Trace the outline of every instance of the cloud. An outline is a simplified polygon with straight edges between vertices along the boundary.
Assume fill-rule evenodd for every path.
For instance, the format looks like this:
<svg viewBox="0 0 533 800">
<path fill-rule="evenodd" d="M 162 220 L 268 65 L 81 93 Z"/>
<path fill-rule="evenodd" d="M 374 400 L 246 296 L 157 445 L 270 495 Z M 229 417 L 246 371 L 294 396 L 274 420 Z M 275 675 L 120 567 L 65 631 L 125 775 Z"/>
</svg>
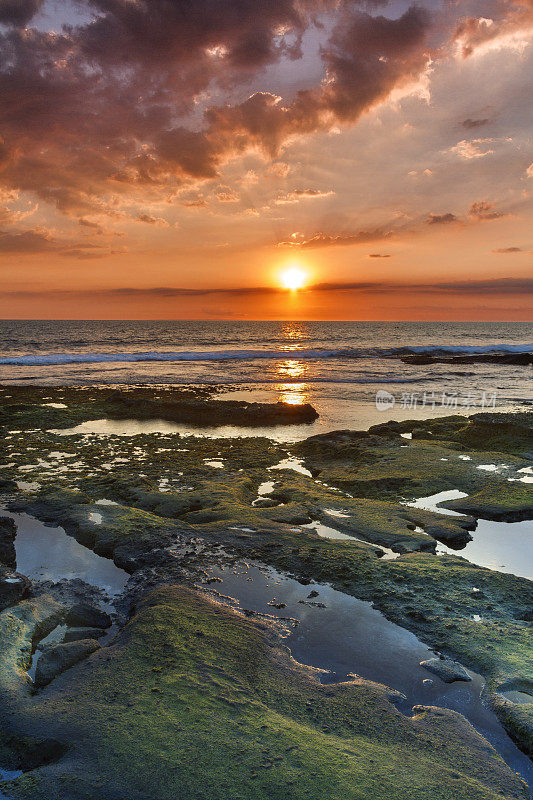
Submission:
<svg viewBox="0 0 533 800">
<path fill-rule="evenodd" d="M 144 223 L 154 226 L 163 227 L 169 227 L 169 223 L 163 218 L 155 217 L 147 213 L 142 213 L 136 217 L 137 220 Z"/>
<path fill-rule="evenodd" d="M 163 160 L 168 166 L 177 168 L 184 174 L 197 178 L 213 178 L 217 175 L 218 154 L 216 148 L 210 141 L 204 133 L 189 130 L 181 126 L 161 133 L 156 139 L 155 152 L 158 158 Z"/>
<path fill-rule="evenodd" d="M 451 212 L 441 214 L 431 213 L 427 216 L 399 223 L 400 215 L 391 222 L 373 227 L 359 230 L 330 233 L 321 231 L 309 236 L 299 232 L 292 233 L 289 237 L 278 242 L 277 247 L 298 248 L 320 248 L 366 244 L 374 242 L 387 241 L 403 234 L 415 234 L 421 232 L 426 225 L 447 225 L 460 222 L 459 218 Z M 372 253 L 369 258 L 387 258 L 392 257 L 390 254 Z"/>
<path fill-rule="evenodd" d="M 456 215 L 450 212 L 442 214 L 438 214 L 430 213 L 427 219 L 427 223 L 431 225 L 435 225 L 448 224 L 458 221 L 458 219 Z"/>
<path fill-rule="evenodd" d="M 319 284 L 309 288 L 319 291 L 357 291 L 377 293 L 383 294 L 401 292 L 417 294 L 452 294 L 465 295 L 478 294 L 482 295 L 489 294 L 528 294 L 533 293 L 533 278 L 519 278 L 503 277 L 505 278 L 494 279 L 465 281 L 405 283 L 397 282 L 365 282 L 343 283 L 327 283 Z"/>
<path fill-rule="evenodd" d="M 16 255 L 34 255 L 48 253 L 57 253 L 58 255 L 79 258 L 97 258 L 102 257 L 107 253 L 94 244 L 82 242 L 72 242 L 54 238 L 49 231 L 35 228 L 27 230 L 10 230 L 0 229 L 0 253 Z"/>
<path fill-rule="evenodd" d="M 494 220 L 506 216 L 503 212 L 498 211 L 494 209 L 494 205 L 490 202 L 486 201 L 476 201 L 471 204 L 469 211 L 469 216 L 479 220 Z"/>
<path fill-rule="evenodd" d="M 261 3 L 238 0 L 197 0 L 187 3 L 170 0 L 138 0 L 89 0 L 100 16 L 82 31 L 81 42 L 84 54 L 88 59 L 114 67 L 118 64 L 136 64 L 140 61 L 147 68 L 171 70 L 178 64 L 182 70 L 188 64 L 195 64 L 194 76 L 221 68 L 249 69 L 261 67 L 274 62 L 282 55 L 298 57 L 300 39 L 309 22 L 309 12 L 331 9 L 333 3 L 287 0 Z"/>
<path fill-rule="evenodd" d="M 525 252 L 520 247 L 514 246 L 510 246 L 505 248 L 499 248 L 492 250 L 492 253 L 501 254 L 512 254 Z"/>
<path fill-rule="evenodd" d="M 464 295 L 468 296 L 483 295 L 521 295 L 533 293 L 533 278 L 523 278 L 503 277 L 498 279 L 440 282 L 415 282 L 411 283 L 390 281 L 342 282 L 319 283 L 305 289 L 305 293 L 322 292 L 353 292 L 384 295 L 395 294 Z M 87 290 L 53 290 L 41 292 L 34 290 L 10 291 L 1 293 L 8 296 L 72 296 L 122 298 L 180 298 L 214 296 L 244 296 L 282 294 L 287 291 L 276 287 L 248 286 L 244 287 L 200 289 L 177 287 L 154 287 L 150 288 L 128 287 L 118 287 L 113 289 Z"/>
<path fill-rule="evenodd" d="M 16 232 L 0 230 L 0 252 L 5 253 L 42 253 L 57 249 L 56 245 L 50 237 L 46 233 L 35 230 Z"/>
<path fill-rule="evenodd" d="M 219 202 L 224 203 L 238 203 L 240 198 L 230 187 L 224 186 L 219 188 L 216 192 L 216 196 Z"/>
<path fill-rule="evenodd" d="M 100 226 L 98 223 L 82 218 L 81 217 L 78 221 L 79 225 L 83 227 L 100 230 Z"/>
<path fill-rule="evenodd" d="M 45 0 L 0 0 L 0 24 L 16 26 L 25 26 L 35 15 L 39 11 Z"/>
<path fill-rule="evenodd" d="M 289 204 L 308 199 L 321 199 L 335 195 L 335 191 L 331 190 L 307 189 L 296 189 L 283 195 L 278 196 L 275 202 L 279 205 Z"/>
<path fill-rule="evenodd" d="M 202 208 L 207 206 L 206 200 L 202 198 L 199 198 L 194 200 L 185 200 L 181 201 L 181 205 L 188 208 Z"/>
<path fill-rule="evenodd" d="M 145 195 L 175 183 L 175 174 L 200 179 L 214 177 L 220 157 L 220 145 L 214 146 L 196 126 L 177 125 L 175 120 L 186 120 L 199 95 L 215 83 L 228 89 L 250 79 L 257 70 L 284 57 L 298 57 L 297 43 L 311 23 L 314 12 L 334 7 L 334 0 L 280 0 L 260 4 L 239 0 L 197 0 L 187 3 L 159 0 L 132 2 L 128 0 L 94 0 L 91 4 L 97 15 L 89 24 L 65 26 L 60 34 L 32 29 L 25 31 L 14 29 L 0 34 L 0 129 L 4 138 L 0 148 L 1 181 L 3 185 L 34 193 L 63 212 L 80 216 L 87 212 L 112 213 L 118 196 L 137 194 Z M 26 23 L 41 2 L 0 0 L 0 21 Z"/>
<path fill-rule="evenodd" d="M 218 149 L 220 159 L 229 152 L 242 152 L 250 148 L 259 149 L 271 158 L 276 158 L 286 140 L 292 136 L 328 130 L 335 124 L 352 124 L 367 110 L 380 101 L 385 99 L 395 87 L 417 79 L 429 62 L 429 52 L 426 39 L 430 26 L 430 17 L 426 10 L 412 5 L 401 17 L 394 19 L 371 15 L 345 6 L 340 19 L 322 53 L 327 78 L 316 88 L 298 91 L 292 103 L 284 103 L 282 97 L 266 91 L 256 92 L 243 102 L 233 106 L 225 105 L 208 109 L 205 116 L 208 126 L 206 136 Z"/>
<path fill-rule="evenodd" d="M 392 256 L 391 254 L 371 253 L 367 256 L 370 258 L 391 258 Z"/>
<path fill-rule="evenodd" d="M 530 31 L 533 25 L 533 3 L 529 0 L 497 0 L 492 5 L 492 11 L 491 16 L 472 16 L 464 18 L 457 26 L 453 38 L 458 44 L 464 58 L 468 58 L 478 51 L 482 51 L 488 47 L 497 47 L 503 44 L 520 44 L 521 35 Z"/>
<path fill-rule="evenodd" d="M 290 138 L 356 122 L 363 113 L 388 97 L 392 90 L 418 79 L 429 63 L 431 18 L 426 10 L 413 5 L 396 19 L 361 11 L 357 3 L 332 0 L 270 0 L 259 4 L 250 0 L 194 0 L 191 4 L 169 0 L 89 0 L 96 15 L 92 22 L 67 26 L 59 33 L 13 28 L 0 35 L 0 127 L 4 139 L 0 154 L 2 185 L 35 194 L 64 213 L 81 217 L 92 213 L 114 215 L 123 197 L 142 201 L 182 184 L 216 178 L 224 162 L 253 148 L 275 160 Z M 261 69 L 285 59 L 300 58 L 302 38 L 322 12 L 331 12 L 330 34 L 320 51 L 323 73 L 312 86 L 295 92 L 286 100 L 272 91 L 256 91 L 240 102 L 231 102 Z M 10 3 L 0 1 L 5 19 L 27 19 L 40 3 L 26 0 Z"/>
<path fill-rule="evenodd" d="M 463 127 L 469 130 L 484 126 L 490 122 L 489 118 L 476 119 L 468 118 L 461 123 Z"/>
<path fill-rule="evenodd" d="M 317 233 L 307 239 L 303 238 L 299 235 L 294 235 L 288 240 L 279 242 L 277 246 L 300 248 L 321 248 L 335 246 L 342 246 L 366 243 L 388 239 L 392 236 L 393 231 L 382 227 L 369 230 L 362 230 L 352 233 L 330 234 L 322 232 Z"/>
<path fill-rule="evenodd" d="M 476 159 L 485 157 L 494 153 L 494 150 L 492 146 L 494 139 L 488 138 L 483 139 L 465 140 L 459 141 L 456 145 L 450 148 L 448 152 L 458 156 L 460 158 L 466 160 Z"/>
</svg>

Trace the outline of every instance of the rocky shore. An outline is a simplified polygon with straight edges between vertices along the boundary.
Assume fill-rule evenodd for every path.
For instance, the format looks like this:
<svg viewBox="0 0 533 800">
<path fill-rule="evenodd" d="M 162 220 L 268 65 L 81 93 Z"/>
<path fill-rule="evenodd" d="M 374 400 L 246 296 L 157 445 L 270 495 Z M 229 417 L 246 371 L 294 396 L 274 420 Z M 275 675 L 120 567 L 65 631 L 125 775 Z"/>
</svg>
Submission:
<svg viewBox="0 0 533 800">
<path fill-rule="evenodd" d="M 274 624 L 238 612 L 206 595 L 213 565 L 252 561 L 273 567 L 307 585 L 313 580 L 372 603 L 389 618 L 449 659 L 433 665 L 433 674 L 464 681 L 464 666 L 485 676 L 487 699 L 523 752 L 533 752 L 533 704 L 512 702 L 508 692 L 533 693 L 531 637 L 533 586 L 528 580 L 465 561 L 459 551 L 474 534 L 478 518 L 507 521 L 533 519 L 533 492 L 527 480 L 533 457 L 533 414 L 490 414 L 385 424 L 363 431 L 337 431 L 285 446 L 261 437 L 213 439 L 157 432 L 129 437 L 64 433 L 80 423 L 104 418 L 180 420 L 203 425 L 293 424 L 310 420 L 313 408 L 220 401 L 204 391 L 147 389 L 117 394 L 108 390 L 14 386 L 0 388 L 0 422 L 5 451 L 1 462 L 0 577 L 0 768 L 22 773 L 0 787 L 11 798 L 185 798 L 370 798 L 528 798 L 524 784 L 459 713 L 423 706 L 407 717 L 398 710 L 394 690 L 361 678 L 339 684 L 321 684 L 317 672 L 292 662 Z M 66 583 L 47 585 L 16 572 L 14 515 L 22 513 L 64 530 L 86 548 L 110 560 L 131 576 L 123 596 L 100 603 L 92 588 Z M 441 503 L 439 512 L 415 506 L 417 499 L 452 490 L 465 496 Z M 343 539 L 320 537 L 317 525 L 333 526 Z M 39 645 L 34 684 L 26 675 Z M 457 555 L 438 554 L 441 543 L 456 550 Z M 60 641 L 44 640 L 60 629 Z"/>
</svg>

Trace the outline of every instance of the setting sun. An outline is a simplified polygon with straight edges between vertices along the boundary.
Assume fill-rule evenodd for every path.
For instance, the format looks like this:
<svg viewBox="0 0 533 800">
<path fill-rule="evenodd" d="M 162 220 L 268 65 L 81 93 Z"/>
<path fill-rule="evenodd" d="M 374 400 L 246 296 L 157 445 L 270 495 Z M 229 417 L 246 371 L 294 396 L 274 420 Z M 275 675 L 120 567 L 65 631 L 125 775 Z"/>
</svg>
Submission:
<svg viewBox="0 0 533 800">
<path fill-rule="evenodd" d="M 298 268 L 290 268 L 283 272 L 280 279 L 283 287 L 293 291 L 300 289 L 305 285 L 307 277 L 304 271 Z"/>
</svg>

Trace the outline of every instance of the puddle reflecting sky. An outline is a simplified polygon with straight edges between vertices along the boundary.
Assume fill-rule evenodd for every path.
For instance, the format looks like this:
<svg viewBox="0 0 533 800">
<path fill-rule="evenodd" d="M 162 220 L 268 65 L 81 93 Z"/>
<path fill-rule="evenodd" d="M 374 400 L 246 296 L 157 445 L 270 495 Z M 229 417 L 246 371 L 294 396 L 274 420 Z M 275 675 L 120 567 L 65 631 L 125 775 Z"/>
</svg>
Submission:
<svg viewBox="0 0 533 800">
<path fill-rule="evenodd" d="M 485 520 L 479 520 L 476 530 L 471 532 L 472 541 L 460 550 L 452 550 L 440 542 L 437 547 L 437 553 L 444 553 L 461 556 L 472 563 L 487 567 L 492 570 L 511 574 L 533 580 L 533 521 L 528 521 L 508 523 Z"/>
<path fill-rule="evenodd" d="M 529 520 L 518 522 L 502 522 L 479 519 L 476 529 L 470 532 L 473 539 L 459 550 L 450 548 L 439 542 L 436 553 L 460 556 L 475 564 L 497 571 L 506 573 L 533 580 L 533 521 Z M 448 490 L 429 496 L 420 498 L 407 504 L 411 507 L 418 508 L 443 514 L 447 516 L 464 516 L 439 504 L 446 501 L 467 497 L 466 493 L 456 490 Z"/>
<path fill-rule="evenodd" d="M 330 676 L 321 676 L 324 681 L 344 680 L 351 673 L 382 683 L 405 694 L 407 699 L 400 707 L 406 713 L 416 704 L 442 706 L 459 711 L 490 741 L 511 767 L 531 783 L 533 779 L 531 762 L 518 749 L 507 735 L 494 714 L 482 704 L 480 697 L 484 679 L 470 671 L 472 681 L 446 684 L 419 665 L 421 661 L 433 657 L 434 653 L 413 634 L 389 621 L 369 604 L 326 586 L 313 584 L 305 586 L 272 570 L 243 565 L 236 568 L 214 569 L 212 573 L 223 580 L 215 586 L 217 591 L 238 600 L 241 608 L 278 617 L 291 617 L 300 622 L 286 640 L 296 661 L 330 671 Z M 286 603 L 284 608 L 277 610 L 267 603 Z M 300 603 L 301 599 L 308 603 L 324 603 L 326 608 Z M 320 592 L 316 598 L 307 599 L 312 590 Z M 423 684 L 426 679 L 432 679 L 432 684 Z"/>
<path fill-rule="evenodd" d="M 18 528 L 15 543 L 17 562 L 17 571 L 34 580 L 47 580 L 58 581 L 63 578 L 70 579 L 79 578 L 92 585 L 100 587 L 108 594 L 115 595 L 122 592 L 129 577 L 127 573 L 115 565 L 112 560 L 99 556 L 77 542 L 72 536 L 68 536 L 61 527 L 47 527 L 41 522 L 26 514 L 13 514 L 2 510 L 2 514 L 9 516 L 15 521 Z"/>
</svg>

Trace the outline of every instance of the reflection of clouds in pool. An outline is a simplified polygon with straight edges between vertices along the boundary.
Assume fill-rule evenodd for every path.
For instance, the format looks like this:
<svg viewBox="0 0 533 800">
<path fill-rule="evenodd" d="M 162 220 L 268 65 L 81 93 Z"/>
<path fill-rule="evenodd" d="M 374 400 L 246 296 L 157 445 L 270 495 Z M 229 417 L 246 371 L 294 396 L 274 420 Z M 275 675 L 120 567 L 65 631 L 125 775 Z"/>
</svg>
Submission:
<svg viewBox="0 0 533 800">
<path fill-rule="evenodd" d="M 531 546 L 533 534 L 533 522 L 527 521 L 508 523 L 479 519 L 475 531 L 471 532 L 472 538 L 461 550 L 455 551 L 440 543 L 437 547 L 437 554 L 458 555 L 475 564 L 497 571 L 533 580 L 533 565 L 531 555 Z"/>
<path fill-rule="evenodd" d="M 331 516 L 339 518 L 349 518 L 350 514 L 342 512 L 336 509 L 324 509 L 325 513 L 326 513 Z"/>
<path fill-rule="evenodd" d="M 428 673 L 420 665 L 421 661 L 434 657 L 434 653 L 413 634 L 389 621 L 369 603 L 337 591 L 330 586 L 313 583 L 305 586 L 277 572 L 258 565 L 247 566 L 237 564 L 227 569 L 213 569 L 212 574 L 222 579 L 216 586 L 223 603 L 235 598 L 238 607 L 277 619 L 286 626 L 293 620 L 298 620 L 297 626 L 289 629 L 285 641 L 296 661 L 327 671 L 318 676 L 322 682 L 336 682 L 354 675 L 384 684 L 403 693 L 407 699 L 398 703 L 403 713 L 409 713 L 413 705 L 419 704 L 446 707 L 459 711 L 492 743 L 514 769 L 524 775 L 531 775 L 531 764 L 509 738 L 493 713 L 481 701 L 483 679 L 469 670 L 473 682 L 447 685 L 435 676 L 431 684 L 427 684 Z M 276 615 L 271 604 L 274 599 L 286 606 Z M 319 592 L 314 599 L 320 603 L 320 608 L 309 603 L 310 590 Z"/>
<path fill-rule="evenodd" d="M 429 511 L 450 516 L 463 516 L 465 515 L 440 506 L 443 502 L 467 497 L 467 493 L 462 492 L 458 490 L 448 490 L 425 497 L 420 498 L 405 504 L 411 507 Z"/>
<path fill-rule="evenodd" d="M 335 540 L 344 540 L 361 542 L 364 541 L 356 537 L 339 531 L 323 524 L 317 521 L 300 526 L 305 529 L 315 530 L 320 537 Z"/>
<path fill-rule="evenodd" d="M 18 571 L 33 580 L 47 580 L 58 581 L 64 578 L 70 579 L 79 578 L 92 585 L 100 587 L 110 595 L 115 595 L 122 592 L 129 577 L 125 571 L 117 567 L 112 560 L 100 556 L 80 544 L 72 537 L 67 535 L 61 527 L 48 527 L 28 514 L 12 514 L 2 509 L 2 514 L 11 517 L 17 525 L 15 544 Z"/>
<path fill-rule="evenodd" d="M 533 522 L 527 521 L 510 523 L 478 519 L 476 530 L 471 532 L 472 540 L 459 550 L 454 550 L 439 542 L 436 551 L 437 555 L 458 555 L 479 566 L 529 579 L 533 578 L 533 566 L 531 556 L 531 538 L 533 534 Z M 408 506 L 449 516 L 464 516 L 464 515 L 441 506 L 444 501 L 465 498 L 467 494 L 458 490 L 449 490 L 407 503 Z"/>
<path fill-rule="evenodd" d="M 311 472 L 304 467 L 302 459 L 299 459 L 295 457 L 288 457 L 283 459 L 277 464 L 270 467 L 267 469 L 274 470 L 274 469 L 281 470 L 291 470 L 309 477 L 313 477 L 312 476 Z"/>
</svg>

